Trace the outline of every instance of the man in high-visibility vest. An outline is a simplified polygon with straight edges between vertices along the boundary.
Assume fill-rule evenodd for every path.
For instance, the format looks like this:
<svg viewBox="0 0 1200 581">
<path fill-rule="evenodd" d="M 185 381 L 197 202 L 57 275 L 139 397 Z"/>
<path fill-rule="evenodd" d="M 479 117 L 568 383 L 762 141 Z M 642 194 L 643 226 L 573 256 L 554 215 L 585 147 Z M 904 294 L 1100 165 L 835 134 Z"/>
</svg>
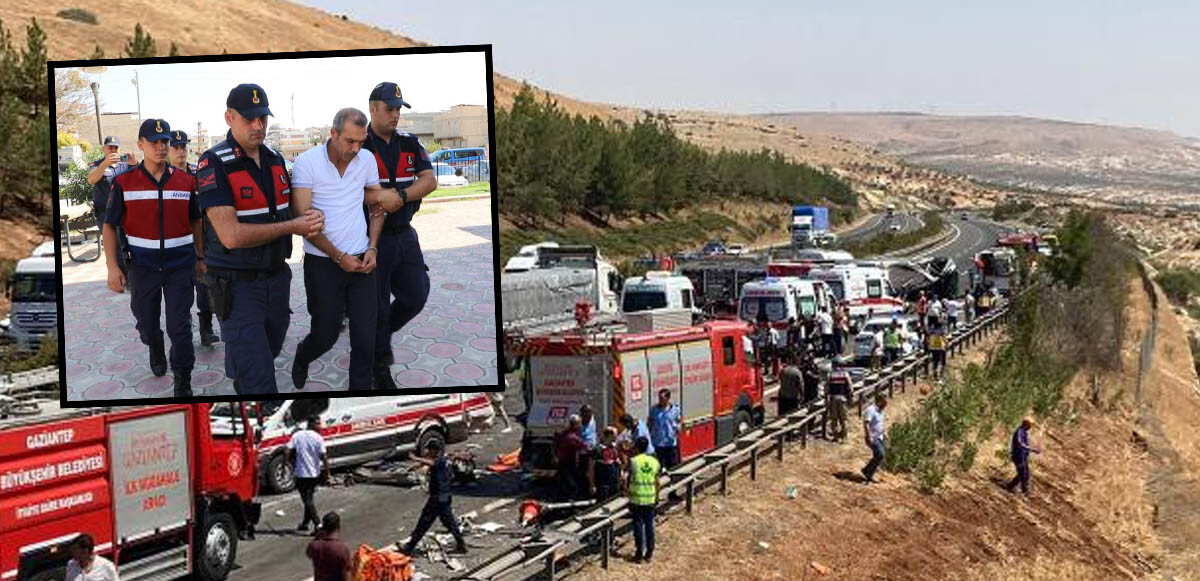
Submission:
<svg viewBox="0 0 1200 581">
<path fill-rule="evenodd" d="M 898 322 L 894 319 L 891 324 L 884 330 L 884 336 L 885 364 L 889 364 L 900 358 L 902 353 L 901 340 L 902 338 Z"/>
<path fill-rule="evenodd" d="M 630 461 L 628 489 L 629 495 L 629 507 L 632 520 L 636 549 L 633 561 L 637 563 L 651 561 L 655 545 L 654 522 L 656 507 L 658 500 L 658 480 L 660 472 L 660 462 L 654 457 L 647 453 L 650 442 L 646 437 L 638 437 L 635 441 L 636 454 Z"/>
</svg>

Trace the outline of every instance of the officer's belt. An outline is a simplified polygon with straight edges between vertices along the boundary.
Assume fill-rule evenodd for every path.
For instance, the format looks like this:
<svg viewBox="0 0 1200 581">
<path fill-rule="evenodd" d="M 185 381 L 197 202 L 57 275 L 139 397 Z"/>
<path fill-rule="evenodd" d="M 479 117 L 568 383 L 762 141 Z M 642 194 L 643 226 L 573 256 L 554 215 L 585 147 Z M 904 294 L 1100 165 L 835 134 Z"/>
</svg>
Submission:
<svg viewBox="0 0 1200 581">
<path fill-rule="evenodd" d="M 208 273 L 214 277 L 237 281 L 261 281 L 266 280 L 282 272 L 287 267 L 285 263 L 283 266 L 270 270 L 238 270 L 207 268 Z"/>
</svg>

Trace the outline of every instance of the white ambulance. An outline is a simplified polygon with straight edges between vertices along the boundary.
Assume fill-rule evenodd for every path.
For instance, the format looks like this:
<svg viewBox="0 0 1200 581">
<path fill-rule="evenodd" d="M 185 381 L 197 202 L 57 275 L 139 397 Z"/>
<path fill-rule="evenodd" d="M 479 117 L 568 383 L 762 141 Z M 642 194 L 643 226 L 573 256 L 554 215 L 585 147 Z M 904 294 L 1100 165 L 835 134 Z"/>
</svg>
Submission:
<svg viewBox="0 0 1200 581">
<path fill-rule="evenodd" d="M 785 326 L 791 318 L 797 321 L 814 316 L 818 312 L 829 312 L 835 302 L 827 286 L 820 281 L 806 280 L 792 276 L 770 277 L 744 284 L 740 294 L 738 313 L 741 320 L 754 324 L 764 315 L 768 321 L 776 326 Z"/>
<path fill-rule="evenodd" d="M 904 301 L 893 289 L 890 283 L 887 271 L 880 262 L 860 262 L 851 264 L 839 264 L 810 270 L 805 278 L 810 280 L 822 282 L 827 285 L 837 301 L 848 305 L 851 319 L 856 322 L 861 322 L 870 316 L 904 312 Z"/>
<path fill-rule="evenodd" d="M 286 448 L 292 434 L 305 424 L 310 415 L 319 414 L 322 420 L 321 433 L 325 439 L 330 468 L 351 466 L 382 458 L 397 451 L 423 451 L 431 441 L 454 442 L 466 440 L 472 428 L 491 423 L 494 412 L 486 393 L 453 393 L 449 394 L 395 395 L 367 397 L 345 397 L 260 401 L 252 413 L 255 417 L 258 448 L 259 472 L 266 487 L 276 492 L 287 492 L 295 487 L 293 468 L 286 460 Z M 213 415 L 214 431 L 219 431 L 219 425 L 228 422 L 228 404 L 214 404 Z"/>
</svg>

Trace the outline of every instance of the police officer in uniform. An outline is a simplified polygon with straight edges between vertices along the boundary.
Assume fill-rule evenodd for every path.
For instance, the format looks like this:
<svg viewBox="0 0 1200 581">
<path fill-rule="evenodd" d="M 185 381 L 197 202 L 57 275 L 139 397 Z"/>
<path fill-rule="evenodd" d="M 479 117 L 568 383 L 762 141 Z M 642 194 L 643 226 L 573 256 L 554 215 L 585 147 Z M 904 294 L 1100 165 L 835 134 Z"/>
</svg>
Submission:
<svg viewBox="0 0 1200 581">
<path fill-rule="evenodd" d="M 195 297 L 198 310 L 199 332 L 202 346 L 210 346 L 219 340 L 212 327 L 212 314 L 206 289 L 203 283 L 203 279 L 198 268 L 195 283 Z M 172 165 L 194 176 L 197 172 L 197 165 L 187 161 L 187 147 L 189 140 L 186 132 L 179 130 L 174 130 L 171 134 L 169 160 Z M 202 233 L 199 238 L 203 238 Z"/>
<path fill-rule="evenodd" d="M 294 219 L 289 209 L 290 181 L 282 156 L 263 144 L 270 112 L 266 92 L 257 84 L 240 84 L 228 94 L 225 119 L 230 128 L 225 140 L 203 153 L 198 164 L 197 182 L 200 208 L 204 214 L 205 253 L 198 256 L 213 310 L 219 321 L 222 339 L 226 344 L 226 375 L 233 379 L 237 394 L 277 394 L 274 360 L 281 351 L 289 320 L 291 271 L 285 260 L 291 255 L 293 234 L 307 236 L 322 233 L 324 214 L 312 208 Z"/>
<path fill-rule="evenodd" d="M 420 200 L 435 190 L 437 183 L 429 157 L 416 136 L 396 130 L 401 107 L 411 107 L 403 98 L 399 87 L 395 83 L 386 82 L 376 85 L 369 97 L 370 122 L 365 148 L 373 153 L 379 167 L 380 184 L 384 188 L 378 203 L 387 214 L 380 239 L 376 271 L 379 304 L 374 377 L 377 389 L 396 389 L 389 367 L 394 361 L 390 336 L 405 325 L 423 309 L 430 291 L 430 281 L 416 231 L 411 225 L 411 219 L 420 208 Z"/>
<path fill-rule="evenodd" d="M 168 363 L 159 322 L 162 305 L 165 299 L 167 332 L 172 341 L 169 364 L 174 376 L 175 396 L 191 396 L 190 378 L 194 362 L 190 318 L 196 252 L 195 237 L 200 225 L 200 214 L 195 202 L 195 177 L 166 163 L 170 128 L 164 119 L 146 119 L 139 128 L 138 146 L 144 153 L 144 161 L 133 169 L 114 178 L 107 210 L 103 241 L 107 260 L 109 289 L 123 294 L 127 280 L 117 262 L 116 226 L 123 227 L 130 260 L 126 270 L 131 286 L 131 306 L 142 342 L 150 348 L 150 367 L 155 376 L 164 376 Z"/>
<path fill-rule="evenodd" d="M 109 200 L 112 182 L 115 176 L 131 169 L 132 165 L 126 162 L 128 156 L 119 153 L 120 141 L 117 136 L 111 135 L 104 138 L 102 149 L 104 156 L 91 163 L 87 179 L 88 183 L 93 185 L 93 209 L 97 225 L 103 229 L 107 205 Z M 123 270 L 125 266 L 125 257 L 123 252 L 119 252 L 117 257 L 119 266 Z"/>
</svg>

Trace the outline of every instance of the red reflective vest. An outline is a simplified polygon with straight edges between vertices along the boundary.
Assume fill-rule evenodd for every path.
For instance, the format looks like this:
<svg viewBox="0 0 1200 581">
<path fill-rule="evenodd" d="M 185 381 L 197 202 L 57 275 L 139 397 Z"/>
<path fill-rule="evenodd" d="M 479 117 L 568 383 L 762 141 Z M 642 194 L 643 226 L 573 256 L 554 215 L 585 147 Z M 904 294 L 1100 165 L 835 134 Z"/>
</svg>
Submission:
<svg viewBox="0 0 1200 581">
<path fill-rule="evenodd" d="M 124 211 L 121 224 L 133 264 L 148 268 L 171 270 L 194 265 L 195 253 L 190 217 L 190 210 L 196 179 L 186 172 L 170 166 L 166 166 L 167 178 L 161 186 L 140 166 L 119 175 L 113 180 L 120 188 L 124 205 Z"/>
</svg>

